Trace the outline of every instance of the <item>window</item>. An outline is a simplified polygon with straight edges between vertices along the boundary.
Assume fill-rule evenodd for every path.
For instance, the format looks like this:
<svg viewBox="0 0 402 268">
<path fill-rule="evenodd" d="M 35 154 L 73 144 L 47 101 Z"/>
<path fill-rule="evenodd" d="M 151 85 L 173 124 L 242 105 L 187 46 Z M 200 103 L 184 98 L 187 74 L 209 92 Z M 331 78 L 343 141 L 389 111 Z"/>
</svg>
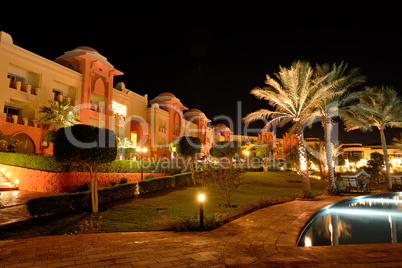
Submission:
<svg viewBox="0 0 402 268">
<path fill-rule="evenodd" d="M 24 84 L 25 82 L 25 78 L 10 73 L 9 72 L 7 76 L 10 80 L 10 82 L 9 87 L 12 88 L 17 89 L 16 81 L 21 82 L 21 84 Z"/>
<path fill-rule="evenodd" d="M 54 97 L 54 101 L 59 101 L 59 96 L 62 96 L 63 95 L 62 92 L 56 89 L 53 89 Z"/>
<path fill-rule="evenodd" d="M 8 73 L 7 77 L 10 78 L 11 81 L 16 81 L 14 82 L 18 81 L 22 83 L 26 82 L 25 81 L 25 78 L 9 73 Z"/>
<path fill-rule="evenodd" d="M 17 115 L 18 117 L 20 110 L 12 107 L 4 106 L 4 110 L 3 112 L 8 115 Z"/>
</svg>

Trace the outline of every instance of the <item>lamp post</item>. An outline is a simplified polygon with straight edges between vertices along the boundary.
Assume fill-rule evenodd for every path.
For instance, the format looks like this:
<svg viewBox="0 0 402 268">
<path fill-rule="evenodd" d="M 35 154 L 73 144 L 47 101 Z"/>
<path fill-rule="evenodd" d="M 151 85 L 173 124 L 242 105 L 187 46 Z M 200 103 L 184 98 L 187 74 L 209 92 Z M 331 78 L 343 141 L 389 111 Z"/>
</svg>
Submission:
<svg viewBox="0 0 402 268">
<path fill-rule="evenodd" d="M 205 195 L 201 193 L 201 194 L 198 195 L 198 200 L 200 204 L 200 229 L 203 230 L 204 230 L 204 217 L 203 204 L 205 200 Z"/>
<path fill-rule="evenodd" d="M 140 155 L 141 169 L 141 182 L 143 179 L 143 162 L 142 153 L 146 153 L 147 152 L 147 148 L 146 147 L 140 148 L 142 147 L 137 147 L 136 149 L 137 153 L 138 151 Z"/>
<path fill-rule="evenodd" d="M 245 155 L 246 159 L 246 166 L 247 168 L 249 164 L 248 161 L 249 163 L 249 158 L 250 152 L 247 150 L 243 150 L 243 154 Z"/>
</svg>

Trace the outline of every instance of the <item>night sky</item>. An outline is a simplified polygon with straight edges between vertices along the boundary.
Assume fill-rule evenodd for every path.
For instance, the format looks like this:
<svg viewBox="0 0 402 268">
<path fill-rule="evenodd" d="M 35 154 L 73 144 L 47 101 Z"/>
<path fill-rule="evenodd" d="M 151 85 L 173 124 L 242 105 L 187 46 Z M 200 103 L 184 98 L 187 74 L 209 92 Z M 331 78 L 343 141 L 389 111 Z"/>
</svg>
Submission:
<svg viewBox="0 0 402 268">
<path fill-rule="evenodd" d="M 78 46 L 90 46 L 97 50 L 125 75 L 115 78 L 115 83 L 124 82 L 129 89 L 139 94 L 148 94 L 149 101 L 162 92 L 170 92 L 176 95 L 187 108 L 199 108 L 215 123 L 228 123 L 224 120 L 215 120 L 222 115 L 232 118 L 235 122 L 233 131 L 240 134 L 242 128 L 237 123 L 238 101 L 241 101 L 241 116 L 258 109 L 268 107 L 266 101 L 258 100 L 248 92 L 256 86 L 264 86 L 265 74 L 272 74 L 278 71 L 279 65 L 287 67 L 295 60 L 309 60 L 312 65 L 345 61 L 352 67 L 359 67 L 368 80 L 364 86 L 380 85 L 392 85 L 402 96 L 401 67 L 401 32 L 397 3 L 392 6 L 335 6 L 335 2 L 323 2 L 324 7 L 302 4 L 292 5 L 288 1 L 284 5 L 269 1 L 264 5 L 224 2 L 212 4 L 202 1 L 188 1 L 180 5 L 170 1 L 159 2 L 151 1 L 103 4 L 99 1 L 94 3 L 70 2 L 53 2 L 51 6 L 33 2 L 21 8 L 13 6 L 3 8 L 3 14 L 0 18 L 0 30 L 10 33 L 15 44 L 51 60 Z M 365 135 L 358 131 L 344 133 L 339 123 L 339 137 L 343 142 L 380 143 L 380 137 L 377 129 Z M 305 135 L 314 135 L 322 138 L 322 130 L 319 123 L 311 130 L 306 130 Z M 387 130 L 388 143 L 401 130 Z M 278 134 L 286 132 L 286 125 Z"/>
</svg>

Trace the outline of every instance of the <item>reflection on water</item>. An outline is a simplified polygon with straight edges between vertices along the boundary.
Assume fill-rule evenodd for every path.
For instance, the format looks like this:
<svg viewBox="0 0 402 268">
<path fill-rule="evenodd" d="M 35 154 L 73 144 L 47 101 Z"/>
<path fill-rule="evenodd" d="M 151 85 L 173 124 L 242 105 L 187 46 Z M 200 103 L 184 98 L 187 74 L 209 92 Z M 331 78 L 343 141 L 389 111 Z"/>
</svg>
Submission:
<svg viewBox="0 0 402 268">
<path fill-rule="evenodd" d="M 391 194 L 385 194 L 354 198 L 346 202 L 341 202 L 325 209 L 315 217 L 302 233 L 297 246 L 333 245 L 354 244 L 377 243 L 397 243 L 399 238 L 399 242 L 402 242 L 402 193 L 395 193 Z"/>
</svg>

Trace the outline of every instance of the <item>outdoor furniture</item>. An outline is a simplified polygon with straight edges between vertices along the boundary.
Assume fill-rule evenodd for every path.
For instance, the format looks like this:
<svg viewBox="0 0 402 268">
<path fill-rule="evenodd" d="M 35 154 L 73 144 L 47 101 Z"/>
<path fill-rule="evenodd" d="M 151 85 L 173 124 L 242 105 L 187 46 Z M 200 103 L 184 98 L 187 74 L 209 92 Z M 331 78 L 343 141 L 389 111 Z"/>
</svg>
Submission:
<svg viewBox="0 0 402 268">
<path fill-rule="evenodd" d="M 343 182 L 347 192 L 350 192 L 352 189 L 359 190 L 366 192 L 367 191 L 371 191 L 370 179 L 370 175 L 363 171 L 361 171 L 355 175 L 342 176 Z"/>
<path fill-rule="evenodd" d="M 356 179 L 346 178 L 342 178 L 343 182 L 347 192 L 351 192 L 352 188 L 353 189 L 357 190 L 360 189 L 359 185 L 357 183 Z"/>
<path fill-rule="evenodd" d="M 401 178 L 402 176 L 392 176 L 391 179 L 392 183 L 392 187 L 393 189 L 397 189 L 402 188 L 402 180 Z"/>
</svg>

